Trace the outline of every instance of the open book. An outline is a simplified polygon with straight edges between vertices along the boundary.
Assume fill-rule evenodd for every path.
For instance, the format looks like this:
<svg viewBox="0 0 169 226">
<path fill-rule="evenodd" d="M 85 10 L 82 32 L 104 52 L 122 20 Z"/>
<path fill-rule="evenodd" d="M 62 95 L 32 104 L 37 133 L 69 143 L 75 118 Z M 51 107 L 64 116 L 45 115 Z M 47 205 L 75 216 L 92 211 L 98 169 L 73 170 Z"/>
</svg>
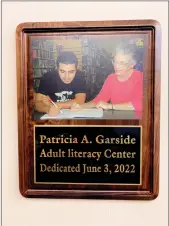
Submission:
<svg viewBox="0 0 169 226">
<path fill-rule="evenodd" d="M 52 119 L 64 119 L 81 118 L 102 118 L 103 116 L 103 109 L 99 109 L 93 108 L 91 109 L 85 109 L 77 111 L 73 112 L 75 111 L 71 111 L 68 109 L 62 109 L 62 112 L 64 113 L 59 113 L 59 114 L 53 117 L 52 117 L 47 114 L 43 115 L 41 118 L 41 120 Z"/>
</svg>

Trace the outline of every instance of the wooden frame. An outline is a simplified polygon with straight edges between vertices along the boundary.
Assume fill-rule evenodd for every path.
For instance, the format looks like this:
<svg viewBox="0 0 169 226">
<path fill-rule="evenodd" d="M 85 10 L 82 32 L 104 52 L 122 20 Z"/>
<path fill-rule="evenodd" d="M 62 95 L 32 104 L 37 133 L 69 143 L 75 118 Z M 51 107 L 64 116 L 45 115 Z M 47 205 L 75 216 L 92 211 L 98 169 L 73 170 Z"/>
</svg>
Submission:
<svg viewBox="0 0 169 226">
<path fill-rule="evenodd" d="M 151 20 L 133 20 L 131 21 L 103 21 L 69 22 L 47 22 L 25 23 L 18 25 L 16 32 L 17 76 L 18 115 L 18 133 L 19 155 L 19 186 L 21 194 L 25 197 L 42 197 L 65 198 L 89 198 L 112 199 L 146 199 L 151 200 L 157 198 L 159 191 L 159 146 L 160 140 L 159 136 L 160 116 L 160 86 L 161 42 L 161 31 L 158 22 Z M 69 34 L 94 34 L 104 33 L 111 34 L 112 31 L 117 34 L 125 33 L 130 34 L 136 33 L 140 34 L 144 33 L 148 35 L 148 41 L 149 43 L 144 68 L 144 106 L 143 117 L 139 120 L 124 120 L 120 119 L 116 120 L 67 120 L 53 121 L 55 120 L 36 121 L 32 119 L 32 110 L 33 94 L 32 90 L 33 76 L 31 65 L 31 60 L 29 56 L 29 37 L 33 35 L 35 36 L 39 35 L 46 36 L 44 35 Z M 34 127 L 39 125 L 58 126 L 74 126 L 78 127 L 85 126 L 117 126 L 142 126 L 142 173 L 141 177 L 142 185 L 120 185 L 104 186 L 104 184 L 99 186 L 91 185 L 72 185 L 71 190 L 68 184 L 64 185 L 42 184 L 44 185 L 35 184 L 33 180 L 34 168 Z"/>
</svg>

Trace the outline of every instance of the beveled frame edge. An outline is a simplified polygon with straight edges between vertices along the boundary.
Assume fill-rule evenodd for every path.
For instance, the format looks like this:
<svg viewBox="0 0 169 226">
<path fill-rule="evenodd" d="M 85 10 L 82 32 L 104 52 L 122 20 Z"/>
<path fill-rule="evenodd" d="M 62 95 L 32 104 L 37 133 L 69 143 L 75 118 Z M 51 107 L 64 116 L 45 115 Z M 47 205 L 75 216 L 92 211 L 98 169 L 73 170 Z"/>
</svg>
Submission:
<svg viewBox="0 0 169 226">
<path fill-rule="evenodd" d="M 155 87 L 154 94 L 154 106 L 155 104 L 154 111 L 154 151 L 153 149 L 154 154 L 153 165 L 154 177 L 154 181 L 152 191 L 152 198 L 154 199 L 158 197 L 159 193 L 159 172 L 160 152 L 160 110 L 161 86 L 161 41 L 162 35 L 161 30 L 161 26 L 158 21 L 154 21 L 155 33 L 155 38 L 154 45 L 155 43 L 154 50 L 155 48 L 154 54 L 154 60 L 155 66 L 154 64 L 155 75 L 154 73 L 155 78 L 154 83 L 155 81 L 154 89 Z M 156 164 L 157 162 L 157 166 Z"/>
<path fill-rule="evenodd" d="M 161 81 L 161 26 L 159 22 L 155 20 L 118 20 L 112 21 L 108 20 L 106 21 L 75 21 L 53 22 L 31 22 L 21 23 L 17 26 L 16 31 L 16 47 L 17 57 L 16 61 L 17 65 L 17 94 L 18 116 L 18 134 L 19 164 L 19 183 L 20 193 L 25 197 L 43 197 L 70 198 L 84 198 L 88 199 L 92 198 L 107 199 L 133 199 L 152 200 L 157 198 L 159 193 L 159 167 L 160 129 L 160 97 L 161 87 L 160 89 Z M 34 29 L 43 28 L 47 29 L 54 28 L 64 28 L 93 27 L 97 28 L 102 27 L 134 27 L 138 26 L 153 26 L 155 35 L 154 46 L 154 55 L 153 59 L 154 79 L 154 111 L 152 115 L 154 120 L 154 138 L 153 145 L 154 143 L 152 164 L 153 166 L 153 183 L 151 191 L 96 191 L 91 192 L 85 191 L 80 190 L 79 192 L 76 190 L 44 190 L 38 189 L 36 190 L 25 187 L 25 183 L 26 177 L 25 173 L 20 168 L 24 168 L 25 162 L 25 154 L 23 157 L 23 151 L 25 151 L 24 144 L 25 135 L 20 133 L 22 125 L 22 131 L 24 131 L 23 112 L 20 106 L 22 102 L 19 98 L 21 93 L 22 83 L 23 82 L 18 80 L 20 79 L 21 81 L 23 68 L 22 59 L 22 54 L 23 34 L 25 29 Z M 21 126 L 20 119 L 23 123 Z M 43 193 L 49 193 L 46 195 Z"/>
<path fill-rule="evenodd" d="M 136 26 L 152 26 L 159 30 L 159 27 L 161 27 L 160 23 L 156 20 L 150 19 L 146 20 L 118 20 L 110 21 L 112 20 L 98 21 L 72 21 L 54 22 L 27 22 L 21 23 L 17 26 L 16 31 L 16 33 L 20 33 L 21 32 L 25 29 L 29 29 L 44 28 L 48 29 L 53 28 L 72 28 L 83 27 L 81 28 L 88 27 L 116 27 L 121 26 L 119 27 Z"/>
</svg>

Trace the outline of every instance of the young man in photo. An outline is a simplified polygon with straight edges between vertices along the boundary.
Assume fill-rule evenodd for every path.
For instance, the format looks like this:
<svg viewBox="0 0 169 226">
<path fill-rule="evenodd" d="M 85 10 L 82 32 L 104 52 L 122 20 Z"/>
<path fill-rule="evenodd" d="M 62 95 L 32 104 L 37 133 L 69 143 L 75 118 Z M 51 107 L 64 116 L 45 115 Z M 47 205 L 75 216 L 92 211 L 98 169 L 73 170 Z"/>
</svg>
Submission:
<svg viewBox="0 0 169 226">
<path fill-rule="evenodd" d="M 41 78 L 39 88 L 36 94 L 35 103 L 35 110 L 39 112 L 47 113 L 51 116 L 55 116 L 59 113 L 62 108 L 71 108 L 73 103 L 81 104 L 85 103 L 86 97 L 86 90 L 85 83 L 82 72 L 78 71 L 77 68 L 78 64 L 78 60 L 76 56 L 73 52 L 62 52 L 57 59 L 57 71 L 52 71 L 47 73 Z"/>
</svg>

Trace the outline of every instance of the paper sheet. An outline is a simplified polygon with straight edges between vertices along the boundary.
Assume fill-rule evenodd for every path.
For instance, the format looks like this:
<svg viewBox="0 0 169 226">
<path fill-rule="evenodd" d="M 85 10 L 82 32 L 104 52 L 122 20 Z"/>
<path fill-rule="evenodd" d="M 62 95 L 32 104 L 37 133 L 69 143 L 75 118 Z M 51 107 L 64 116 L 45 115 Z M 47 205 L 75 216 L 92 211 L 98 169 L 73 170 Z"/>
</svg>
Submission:
<svg viewBox="0 0 169 226">
<path fill-rule="evenodd" d="M 70 109 L 62 109 L 62 112 L 64 113 L 60 113 L 56 116 L 52 117 L 47 114 L 43 115 L 41 118 L 41 120 L 52 119 L 64 119 L 81 118 L 102 118 L 103 116 L 103 109 L 98 109 L 94 108 L 92 109 L 85 109 L 78 111 L 74 112 L 69 110 Z"/>
</svg>

